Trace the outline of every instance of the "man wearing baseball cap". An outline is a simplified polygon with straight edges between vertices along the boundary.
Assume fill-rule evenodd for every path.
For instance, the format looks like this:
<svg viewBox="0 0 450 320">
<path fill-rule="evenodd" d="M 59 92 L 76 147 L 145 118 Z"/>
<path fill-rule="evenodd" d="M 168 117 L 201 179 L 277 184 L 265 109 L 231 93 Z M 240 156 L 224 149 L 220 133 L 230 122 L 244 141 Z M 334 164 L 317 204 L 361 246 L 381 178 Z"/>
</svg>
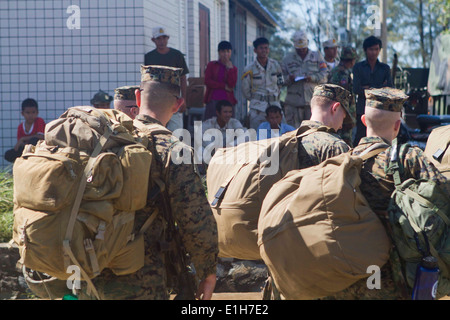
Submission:
<svg viewBox="0 0 450 320">
<path fill-rule="evenodd" d="M 110 104 L 113 100 L 113 97 L 112 97 L 107 93 L 101 90 L 99 90 L 93 97 L 90 101 L 91 105 L 96 108 L 101 109 L 110 109 Z"/>
<path fill-rule="evenodd" d="M 330 72 L 333 68 L 337 66 L 339 62 L 338 55 L 338 44 L 336 40 L 337 39 L 332 38 L 322 43 L 324 50 L 324 58 L 328 68 L 328 72 Z"/>
<path fill-rule="evenodd" d="M 159 26 L 152 29 L 152 40 L 155 44 L 157 48 L 145 54 L 144 65 L 156 65 L 173 67 L 182 69 L 180 81 L 181 91 L 181 95 L 186 101 L 186 93 L 187 83 L 186 76 L 189 72 L 184 56 L 179 50 L 167 46 L 170 36 L 165 27 Z M 186 109 L 185 103 L 183 103 L 177 113 L 174 114 L 167 125 L 167 128 L 172 131 L 183 127 L 183 114 Z"/>
<path fill-rule="evenodd" d="M 290 126 L 298 127 L 303 120 L 308 120 L 311 116 L 311 109 L 310 102 L 314 91 L 314 87 L 321 83 L 326 83 L 328 74 L 327 64 L 319 52 L 310 50 L 308 47 L 309 42 L 305 31 L 298 31 L 293 34 L 292 40 L 295 50 L 287 54 L 282 61 L 281 65 L 285 82 L 287 86 L 287 94 L 284 103 L 284 109 L 286 121 Z"/>
</svg>

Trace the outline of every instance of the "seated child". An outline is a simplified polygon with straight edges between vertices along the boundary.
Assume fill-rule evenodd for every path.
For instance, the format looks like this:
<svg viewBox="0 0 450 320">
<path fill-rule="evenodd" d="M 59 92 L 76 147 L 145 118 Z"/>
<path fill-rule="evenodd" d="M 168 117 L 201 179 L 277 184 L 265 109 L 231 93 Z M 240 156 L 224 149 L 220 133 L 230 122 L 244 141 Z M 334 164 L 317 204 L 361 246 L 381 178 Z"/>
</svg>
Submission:
<svg viewBox="0 0 450 320">
<path fill-rule="evenodd" d="M 21 113 L 25 120 L 25 121 L 19 124 L 17 131 L 17 142 L 13 149 L 11 149 L 5 152 L 5 159 L 10 162 L 14 162 L 17 157 L 20 157 L 26 144 L 31 144 L 36 145 L 38 141 L 44 139 L 45 122 L 42 118 L 38 117 L 38 104 L 35 99 L 27 98 L 22 103 L 22 111 Z"/>
</svg>

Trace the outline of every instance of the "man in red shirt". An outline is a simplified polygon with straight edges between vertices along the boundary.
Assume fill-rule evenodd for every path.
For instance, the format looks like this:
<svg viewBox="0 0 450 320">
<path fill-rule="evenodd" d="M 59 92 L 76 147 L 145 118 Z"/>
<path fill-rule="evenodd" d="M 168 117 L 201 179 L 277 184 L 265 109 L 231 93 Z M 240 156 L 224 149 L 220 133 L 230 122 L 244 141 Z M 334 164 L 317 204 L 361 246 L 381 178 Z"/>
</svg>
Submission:
<svg viewBox="0 0 450 320">
<path fill-rule="evenodd" d="M 6 151 L 5 155 L 5 159 L 10 162 L 14 162 L 17 157 L 20 157 L 26 144 L 31 144 L 36 145 L 38 141 L 44 139 L 45 126 L 45 122 L 42 118 L 38 117 L 38 105 L 35 99 L 27 98 L 22 103 L 22 111 L 21 113 L 25 120 L 25 121 L 19 124 L 17 131 L 17 142 L 13 149 Z"/>
</svg>

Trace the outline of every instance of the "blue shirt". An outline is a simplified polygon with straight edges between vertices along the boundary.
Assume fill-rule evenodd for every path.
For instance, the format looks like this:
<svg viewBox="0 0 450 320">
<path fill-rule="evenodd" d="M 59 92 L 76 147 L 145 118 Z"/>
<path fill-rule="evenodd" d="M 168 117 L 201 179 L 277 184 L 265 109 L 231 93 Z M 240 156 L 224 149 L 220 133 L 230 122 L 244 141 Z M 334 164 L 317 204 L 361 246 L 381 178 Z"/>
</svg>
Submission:
<svg viewBox="0 0 450 320">
<path fill-rule="evenodd" d="M 278 137 L 287 132 L 295 130 L 295 128 L 285 123 L 281 123 L 280 125 L 280 129 L 279 130 L 275 129 L 271 129 L 270 124 L 270 123 L 266 121 L 260 124 L 257 130 L 257 134 L 258 140 L 272 138 L 271 134 L 273 130 L 274 137 Z"/>
</svg>

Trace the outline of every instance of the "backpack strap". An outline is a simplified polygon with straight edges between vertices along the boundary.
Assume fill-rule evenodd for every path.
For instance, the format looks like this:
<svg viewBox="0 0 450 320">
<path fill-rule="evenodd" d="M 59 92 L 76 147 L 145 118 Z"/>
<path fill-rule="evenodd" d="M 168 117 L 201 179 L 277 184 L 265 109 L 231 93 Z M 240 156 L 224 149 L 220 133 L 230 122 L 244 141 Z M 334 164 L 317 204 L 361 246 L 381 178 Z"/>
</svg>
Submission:
<svg viewBox="0 0 450 320">
<path fill-rule="evenodd" d="M 373 157 L 377 155 L 385 150 L 389 147 L 389 145 L 385 143 L 376 143 L 374 144 L 365 150 L 360 154 L 359 153 L 359 157 L 363 159 L 363 161 L 364 161 Z"/>
<path fill-rule="evenodd" d="M 136 128 L 145 133 L 153 135 L 156 134 L 168 134 L 172 135 L 172 131 L 171 131 L 162 125 L 157 123 L 152 123 L 148 125 L 147 125 L 143 123 L 139 120 L 134 118 L 133 123 L 133 124 Z"/>
<path fill-rule="evenodd" d="M 392 169 L 394 182 L 396 189 L 399 189 L 402 182 L 401 179 L 400 173 L 399 156 L 399 150 L 397 138 L 395 138 L 392 142 L 392 146 L 391 151 L 390 160 L 388 168 L 390 171 Z M 406 145 L 407 148 L 410 145 Z"/>
<path fill-rule="evenodd" d="M 81 266 L 72 251 L 70 245 L 76 220 L 81 202 L 85 189 L 87 181 L 91 175 L 93 166 L 98 156 L 106 143 L 113 132 L 110 127 L 106 127 L 106 131 L 100 138 L 91 155 L 85 168 L 83 176 L 81 178 L 80 184 L 71 211 L 65 237 L 63 243 L 63 247 L 65 255 L 65 264 L 69 265 L 71 261 L 78 266 L 84 279 L 88 283 L 88 287 L 94 294 L 99 301 L 100 299 L 98 292 L 87 274 Z M 96 269 L 96 257 L 92 262 L 92 253 L 90 256 L 94 274 L 99 274 L 98 265 Z M 87 243 L 87 249 L 88 253 L 91 252 L 91 248 L 90 243 Z"/>
</svg>

